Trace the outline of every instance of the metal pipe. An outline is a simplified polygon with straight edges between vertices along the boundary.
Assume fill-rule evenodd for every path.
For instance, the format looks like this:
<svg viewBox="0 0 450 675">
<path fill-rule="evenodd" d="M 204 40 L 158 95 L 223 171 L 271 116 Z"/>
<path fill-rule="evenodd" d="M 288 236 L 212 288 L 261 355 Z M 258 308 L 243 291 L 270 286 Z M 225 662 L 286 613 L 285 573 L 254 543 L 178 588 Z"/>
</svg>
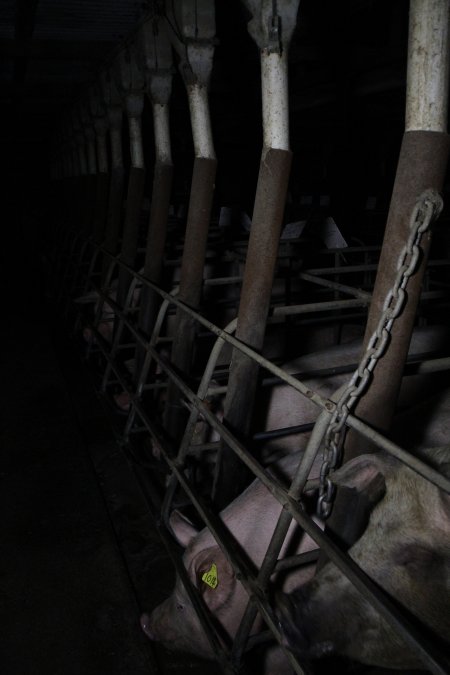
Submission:
<svg viewBox="0 0 450 675">
<path fill-rule="evenodd" d="M 306 485 L 313 463 L 318 452 L 329 421 L 327 413 L 319 416 L 307 445 L 304 455 L 295 472 L 288 494 L 295 500 L 299 500 Z M 279 554 L 292 520 L 291 514 L 283 509 L 279 518 L 257 576 L 257 583 L 265 590 L 277 562 Z M 243 653 L 243 649 L 255 619 L 257 609 L 250 601 L 240 624 L 233 646 L 233 651 L 239 662 Z"/>
<path fill-rule="evenodd" d="M 426 188 L 433 187 L 440 192 L 445 175 L 450 145 L 448 135 L 433 132 L 409 131 L 404 136 L 384 240 L 377 276 L 372 297 L 365 337 L 365 345 L 375 329 L 387 293 L 392 286 L 396 273 L 398 256 L 408 236 L 409 217 L 416 197 Z M 431 241 L 431 232 L 423 237 L 421 247 L 421 265 L 408 282 L 408 301 L 401 315 L 394 324 L 390 346 L 375 368 L 370 388 L 362 398 L 356 409 L 361 417 L 378 428 L 385 429 L 389 428 L 398 394 L 403 368 L 405 362 L 418 304 Z M 355 447 L 347 454 L 346 460 L 355 455 Z"/>
<path fill-rule="evenodd" d="M 161 281 L 163 266 L 163 257 L 166 238 L 166 229 L 169 211 L 173 174 L 173 165 L 156 162 L 154 170 L 152 193 L 152 198 L 143 275 L 158 285 Z M 150 335 L 160 303 L 159 296 L 145 285 L 142 292 L 141 301 L 141 310 L 139 316 L 139 325 L 144 334 Z"/>
<path fill-rule="evenodd" d="M 143 148 L 142 129 L 141 116 L 130 115 L 128 120 L 129 124 L 130 151 L 131 159 L 131 165 L 133 168 L 144 169 L 144 157 Z M 142 101 L 142 110 L 143 108 L 143 99 Z"/>
<path fill-rule="evenodd" d="M 122 135 L 123 117 L 122 102 L 109 69 L 101 72 L 100 79 L 101 94 L 106 110 L 109 132 L 111 166 L 108 193 L 108 199 L 105 229 L 104 246 L 107 252 L 113 255 L 117 254 L 123 205 L 124 179 L 124 167 L 122 143 Z M 102 281 L 105 282 L 109 267 L 108 256 L 103 256 Z"/>
<path fill-rule="evenodd" d="M 179 69 L 187 90 L 195 155 L 184 247 L 181 267 L 180 298 L 194 308 L 198 308 L 201 298 L 205 257 L 217 163 L 214 150 L 207 93 L 213 63 L 215 26 L 215 5 L 207 0 L 181 0 L 177 4 L 166 0 L 165 7 L 166 25 L 170 41 L 179 56 Z M 172 360 L 182 372 L 189 373 L 193 356 L 195 337 L 195 326 L 184 313 L 177 312 L 172 350 Z M 176 438 L 181 436 L 184 420 L 178 404 L 178 392 L 171 385 L 168 390 L 164 424 Z"/>
<path fill-rule="evenodd" d="M 237 337 L 257 350 L 262 350 L 277 257 L 277 253 L 291 164 L 291 153 L 284 150 L 264 149 L 260 169 L 246 263 L 239 307 Z M 252 412 L 257 383 L 258 369 L 255 363 L 245 358 L 239 353 L 233 353 L 230 371 L 229 386 L 225 402 L 225 418 L 232 429 L 239 429 L 244 437 L 249 433 Z M 221 508 L 241 492 L 248 477 L 237 464 L 234 455 L 222 444 L 218 456 L 214 488 L 214 499 Z"/>
<path fill-rule="evenodd" d="M 102 243 L 105 233 L 105 223 L 107 211 L 108 199 L 109 177 L 109 169 L 106 136 L 108 129 L 106 110 L 102 103 L 98 86 L 93 86 L 90 90 L 89 103 L 95 133 L 98 170 L 97 176 L 96 195 L 93 220 L 94 241 L 98 243 Z"/>
<path fill-rule="evenodd" d="M 152 106 L 155 156 L 150 216 L 147 234 L 143 275 L 159 286 L 161 281 L 172 185 L 173 171 L 170 131 L 169 104 L 172 87 L 172 51 L 165 22 L 160 14 L 154 14 L 141 27 L 138 40 L 139 58 L 145 70 L 145 88 Z M 156 319 L 160 296 L 145 285 L 142 290 L 138 323 L 140 329 L 144 335 L 150 336 Z M 137 345 L 135 356 L 135 379 L 138 384 L 146 353 Z"/>
<path fill-rule="evenodd" d="M 122 49 L 115 61 L 113 72 L 116 79 L 116 85 L 123 98 L 128 120 L 130 158 L 131 164 L 129 173 L 127 195 L 120 257 L 127 265 L 134 267 L 138 246 L 140 220 L 145 183 L 145 170 L 141 120 L 144 106 L 144 78 L 136 62 L 137 52 L 135 45 L 128 45 Z M 120 268 L 118 281 L 117 296 L 119 304 L 124 305 L 131 278 L 124 268 Z"/>
<path fill-rule="evenodd" d="M 213 141 L 208 99 L 207 87 L 197 82 L 197 83 L 187 86 L 187 90 L 195 154 L 196 158 L 215 159 L 215 153 Z"/>
<path fill-rule="evenodd" d="M 406 129 L 403 139 L 378 269 L 364 338 L 363 353 L 383 314 L 385 299 L 397 276 L 399 256 L 409 238 L 410 218 L 418 197 L 427 189 L 441 190 L 445 176 L 450 145 L 448 136 L 444 131 L 443 111 L 447 111 L 449 37 L 448 22 L 449 0 L 421 0 L 411 2 L 409 28 L 406 115 Z M 420 245 L 420 263 L 415 273 L 409 278 L 407 303 L 393 325 L 389 347 L 378 362 L 372 374 L 370 386 L 356 404 L 355 415 L 377 429 L 384 430 L 389 428 L 395 409 L 417 309 L 431 241 L 431 234 L 428 230 L 423 236 Z M 331 517 L 326 524 L 336 536 L 350 545 L 360 536 L 360 523 L 352 523 L 348 517 L 348 496 L 342 490 L 337 496 Z M 370 450 L 354 433 L 349 433 L 344 448 L 342 462 Z M 437 67 L 442 69 L 441 74 L 436 72 Z"/>
<path fill-rule="evenodd" d="M 287 50 L 283 49 L 282 53 L 262 51 L 261 56 L 262 100 L 263 130 L 264 147 L 289 151 L 289 113 L 288 88 Z"/>
<path fill-rule="evenodd" d="M 171 140 L 170 138 L 169 115 L 169 108 L 168 104 L 164 104 L 157 102 L 152 105 L 155 145 L 156 163 L 159 164 L 172 166 Z"/>
<path fill-rule="evenodd" d="M 217 163 L 213 158 L 195 157 L 189 207 L 181 269 L 179 296 L 180 300 L 197 310 L 201 300 L 203 277 L 206 249 Z M 189 317 L 182 312 L 177 312 L 172 347 L 172 361 L 181 371 L 186 373 L 190 371 L 195 339 L 195 325 Z M 167 404 L 164 422 L 166 427 L 177 437 L 182 427 L 184 415 L 177 409 L 179 395 L 176 389 L 172 386 L 168 389 Z"/>
<path fill-rule="evenodd" d="M 219 328 L 192 309 L 175 296 L 164 291 L 138 273 L 134 273 L 136 280 L 151 287 L 163 297 L 166 302 L 174 304 L 182 311 L 217 335 L 218 342 L 212 353 L 212 359 L 205 371 L 205 382 L 210 376 L 218 355 L 216 350 L 222 348 L 222 342 L 228 343 L 307 398 L 328 414 L 335 410 L 334 395 L 329 399 L 322 396 L 313 390 L 296 376 L 288 373 L 231 334 L 235 327 L 236 319 L 224 329 Z M 258 478 L 263 479 L 263 471 L 258 463 L 246 450 L 242 451 L 242 444 L 235 439 L 229 430 L 191 390 L 176 371 L 162 359 L 154 346 L 145 339 L 127 319 L 121 307 L 100 288 L 97 287 L 100 297 L 108 301 L 127 326 L 134 338 L 149 350 L 158 364 L 177 385 L 187 400 L 199 409 L 210 426 L 223 436 L 234 450 Z M 356 430 L 368 440 L 373 442 L 380 448 L 392 454 L 413 470 L 418 472 L 443 490 L 450 492 L 450 480 L 377 432 L 365 422 L 351 414 L 347 417 L 347 425 Z M 146 416 L 145 410 L 140 406 L 139 413 L 143 420 Z M 114 263 L 123 266 L 122 262 L 116 258 Z M 125 379 L 121 384 L 128 389 Z M 133 270 L 127 269 L 133 275 Z M 444 366 L 449 367 L 447 361 Z M 107 359 L 109 354 L 105 352 Z M 136 407 L 141 404 L 135 403 Z"/>
<path fill-rule="evenodd" d="M 260 168 L 239 308 L 237 337 L 257 350 L 262 349 L 268 313 L 292 158 L 289 149 L 289 119 L 287 54 L 292 33 L 295 27 L 299 0 L 282 3 L 261 3 L 256 0 L 246 0 L 245 3 L 253 16 L 248 25 L 249 31 L 260 49 L 264 144 L 261 157 Z M 245 438 L 249 432 L 257 384 L 258 366 L 239 352 L 234 352 L 232 358 L 224 415 L 228 424 Z M 222 508 L 241 492 L 249 478 L 248 474 L 240 467 L 233 452 L 223 442 L 219 450 L 214 481 L 213 498 L 218 508 Z"/>
<path fill-rule="evenodd" d="M 427 131 L 445 133 L 447 129 L 449 65 L 449 35 L 450 5 L 448 0 L 410 0 L 408 56 L 406 92 L 406 112 L 405 131 Z"/>
<path fill-rule="evenodd" d="M 89 236 L 92 234 L 93 229 L 95 202 L 97 182 L 97 162 L 96 151 L 95 134 L 92 115 L 90 113 L 88 99 L 83 98 L 79 103 L 78 107 L 80 119 L 85 141 L 87 163 L 86 190 L 86 204 L 84 218 L 84 226 Z"/>
</svg>

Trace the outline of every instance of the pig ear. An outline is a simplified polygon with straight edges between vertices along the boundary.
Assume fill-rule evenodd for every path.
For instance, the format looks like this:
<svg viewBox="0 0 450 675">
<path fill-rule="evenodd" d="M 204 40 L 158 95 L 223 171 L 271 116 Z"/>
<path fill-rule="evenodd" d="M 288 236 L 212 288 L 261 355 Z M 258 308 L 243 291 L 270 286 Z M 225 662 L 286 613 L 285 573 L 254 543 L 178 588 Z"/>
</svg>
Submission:
<svg viewBox="0 0 450 675">
<path fill-rule="evenodd" d="M 212 611 L 216 611 L 227 602 L 235 587 L 236 579 L 233 568 L 221 549 L 217 546 L 213 546 L 199 552 L 194 558 L 191 564 L 190 574 L 208 607 Z"/>
<path fill-rule="evenodd" d="M 189 544 L 198 533 L 198 531 L 189 519 L 177 510 L 173 510 L 169 518 L 169 523 L 173 533 L 179 544 L 186 548 Z"/>
<path fill-rule="evenodd" d="M 392 472 L 395 465 L 391 458 L 382 457 L 378 454 L 365 454 L 352 459 L 330 475 L 332 482 L 337 485 L 355 489 L 359 492 L 367 488 L 377 477 L 384 478 L 387 473 Z"/>
</svg>

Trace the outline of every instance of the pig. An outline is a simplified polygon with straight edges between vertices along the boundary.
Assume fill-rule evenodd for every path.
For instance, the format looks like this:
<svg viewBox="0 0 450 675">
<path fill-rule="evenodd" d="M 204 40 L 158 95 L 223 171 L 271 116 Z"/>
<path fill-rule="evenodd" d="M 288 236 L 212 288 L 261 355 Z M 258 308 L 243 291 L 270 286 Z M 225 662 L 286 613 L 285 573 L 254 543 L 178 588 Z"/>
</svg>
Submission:
<svg viewBox="0 0 450 675">
<path fill-rule="evenodd" d="M 256 431 L 268 431 L 303 424 L 314 423 L 320 411 L 317 405 L 285 383 L 281 383 L 271 387 L 261 387 L 257 394 L 253 426 Z M 302 377 L 302 373 L 325 369 L 336 369 L 341 366 L 358 363 L 363 341 L 359 339 L 319 351 L 304 355 L 283 365 L 283 370 L 290 374 L 299 374 L 300 379 L 311 389 L 327 398 L 351 377 L 351 373 L 334 373 L 323 376 Z M 443 326 L 417 327 L 413 333 L 410 345 L 410 354 L 426 355 L 441 349 L 447 344 L 450 336 L 450 328 Z M 310 433 L 298 433 L 262 441 L 258 447 L 261 461 L 268 463 L 285 454 L 305 449 Z M 439 378 L 434 375 L 411 375 L 403 378 L 398 404 L 399 410 L 408 408 L 411 404 L 423 397 L 427 389 L 434 387 Z M 205 442 L 213 442 L 218 440 L 218 434 L 214 431 L 209 432 L 198 424 L 195 434 Z M 224 394 L 219 401 L 213 399 L 211 404 L 215 409 L 219 418 L 223 417 Z M 201 423 L 207 428 L 207 422 Z"/>
<path fill-rule="evenodd" d="M 208 608 L 229 638 L 234 637 L 248 601 L 247 593 L 236 578 L 233 568 L 207 528 L 199 531 L 177 511 L 171 513 L 170 524 L 179 543 L 187 548 L 182 559 L 191 581 L 200 592 Z M 282 507 L 261 482 L 256 479 L 245 491 L 221 512 L 220 518 L 252 564 L 259 568 L 266 551 Z M 144 613 L 141 617 L 141 627 L 151 640 L 160 641 L 170 648 L 196 654 L 205 658 L 213 658 L 213 652 L 196 616 L 181 579 L 177 578 L 174 590 L 170 596 L 150 614 Z M 293 521 L 281 554 L 281 557 L 289 546 L 295 546 L 297 552 L 305 552 L 317 548 L 314 542 L 306 535 L 297 537 L 298 529 Z M 291 477 L 302 456 L 298 453 L 282 459 L 271 467 L 271 473 L 281 481 Z M 295 577 L 294 584 L 309 579 L 313 573 L 314 565 L 299 568 L 287 577 L 285 588 L 289 589 L 289 577 Z M 214 563 L 217 569 L 218 586 L 213 589 L 202 581 L 202 575 L 211 569 Z M 320 468 L 320 462 L 315 460 L 309 478 L 317 478 Z M 290 672 L 285 659 L 284 669 L 268 671 L 278 675 Z M 253 632 L 260 628 L 260 623 L 255 622 Z M 271 658 L 279 665 L 279 661 L 272 653 Z"/>
<path fill-rule="evenodd" d="M 392 440 L 406 447 L 410 447 L 420 452 L 420 447 L 435 447 L 447 445 L 450 438 L 450 389 L 445 388 L 417 403 L 413 406 L 397 413 L 394 419 L 389 435 Z M 416 421 L 420 419 L 420 426 Z"/>
<path fill-rule="evenodd" d="M 331 475 L 334 484 L 362 491 L 376 478 L 383 480 L 385 493 L 372 511 L 367 528 L 362 536 L 349 550 L 349 555 L 367 575 L 412 613 L 450 648 L 450 496 L 393 457 L 380 453 L 362 455 L 350 461 Z M 285 639 L 291 650 L 305 658 L 318 658 L 325 655 L 338 654 L 368 665 L 398 669 L 423 668 L 423 662 L 359 592 L 332 562 L 328 562 L 314 578 L 291 593 L 278 595 L 278 614 Z M 450 479 L 450 445 L 422 451 L 422 458 Z"/>
</svg>

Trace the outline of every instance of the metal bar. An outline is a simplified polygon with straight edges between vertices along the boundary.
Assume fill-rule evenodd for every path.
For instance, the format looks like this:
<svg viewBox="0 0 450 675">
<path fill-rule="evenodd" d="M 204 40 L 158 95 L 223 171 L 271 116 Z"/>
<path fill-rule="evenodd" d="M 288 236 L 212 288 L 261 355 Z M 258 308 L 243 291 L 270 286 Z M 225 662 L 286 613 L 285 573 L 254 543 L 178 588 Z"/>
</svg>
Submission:
<svg viewBox="0 0 450 675">
<path fill-rule="evenodd" d="M 319 278 L 311 274 L 304 272 L 300 272 L 298 276 L 302 279 L 312 282 L 314 284 L 321 285 L 333 290 L 340 291 L 354 296 L 361 299 L 370 301 L 371 297 L 371 293 L 362 290 L 358 288 L 354 288 L 350 286 L 342 284 L 338 282 L 333 282 L 329 280 Z"/>
<path fill-rule="evenodd" d="M 163 264 L 163 258 L 166 236 L 173 175 L 173 164 L 157 162 L 154 168 L 151 208 L 147 238 L 143 275 L 159 286 L 161 283 Z M 149 337 L 155 322 L 160 300 L 159 295 L 145 285 L 142 290 L 138 323 L 140 330 Z M 136 361 L 135 378 L 139 378 L 145 354 L 137 347 L 135 357 Z"/>
<path fill-rule="evenodd" d="M 114 105 L 109 105 L 107 111 L 109 123 L 110 141 L 111 166 L 105 236 L 104 243 L 105 248 L 108 253 L 115 255 L 118 250 L 119 236 L 123 210 L 123 200 L 125 181 L 125 175 L 123 159 L 122 142 L 122 123 L 123 113 L 121 107 L 116 101 Z M 105 257 L 102 274 L 103 280 L 106 277 L 108 268 L 108 259 Z M 112 87 L 111 77 L 109 80 L 110 89 Z"/>
<path fill-rule="evenodd" d="M 366 328 L 365 345 L 375 329 L 387 292 L 391 288 L 397 271 L 396 267 L 399 254 L 408 236 L 409 219 L 415 199 L 425 188 L 434 187 L 439 191 L 444 177 L 450 144 L 447 135 L 433 132 L 408 132 L 404 137 L 393 194 L 379 266 Z M 416 313 L 432 235 L 425 235 L 421 246 L 422 260 L 420 268 L 410 279 L 408 285 L 408 301 L 401 315 L 394 324 L 389 348 L 375 368 L 369 390 L 361 399 L 356 409 L 358 415 L 378 428 L 387 429 L 391 421 L 400 385 L 401 374 L 408 350 L 409 342 Z M 346 450 L 346 460 L 359 453 L 350 440 Z"/>
<path fill-rule="evenodd" d="M 327 415 L 321 415 L 318 419 L 306 448 L 304 456 L 293 479 L 289 493 L 292 498 L 298 500 L 306 485 L 309 474 L 328 424 Z M 284 509 L 280 515 L 265 556 L 258 573 L 257 582 L 264 590 L 267 586 L 271 575 L 276 565 L 279 554 L 292 520 L 291 514 Z M 238 661 L 242 656 L 243 650 L 256 616 L 256 608 L 250 600 L 244 616 L 239 627 L 233 647 L 234 654 Z"/>
<path fill-rule="evenodd" d="M 95 242 L 102 243 L 105 233 L 105 223 L 107 211 L 109 186 L 110 178 L 108 172 L 99 172 L 97 176 L 96 193 L 93 220 L 93 234 Z"/>
<path fill-rule="evenodd" d="M 137 166 L 131 166 L 129 175 L 125 217 L 120 258 L 126 265 L 133 267 L 136 260 L 140 222 L 145 183 L 145 170 Z M 128 271 L 124 268 L 120 268 L 117 293 L 117 297 L 119 304 L 123 304 L 132 278 Z"/>
<path fill-rule="evenodd" d="M 264 148 L 262 155 L 243 283 L 239 307 L 237 337 L 257 350 L 262 349 L 276 264 L 276 258 L 292 158 L 290 151 Z M 233 354 L 230 372 L 229 385 L 225 402 L 225 417 L 232 428 L 237 429 L 245 437 L 249 431 L 257 383 L 258 369 L 254 362 L 243 357 L 241 352 Z M 222 443 L 217 460 L 213 498 L 218 506 L 222 507 L 240 493 L 248 479 L 248 475 L 236 463 L 234 454 Z"/>
<path fill-rule="evenodd" d="M 365 593 L 364 589 L 366 584 L 365 575 L 360 572 L 358 568 L 352 570 L 352 562 L 343 554 L 338 549 L 333 552 L 332 546 L 330 547 L 325 537 L 321 543 L 320 538 L 325 536 L 320 532 L 315 532 L 317 542 L 325 549 L 327 547 L 327 554 L 344 572 L 348 574 L 355 585 Z M 386 613 L 386 617 L 390 616 L 390 621 L 396 630 L 404 631 L 403 622 L 399 614 L 390 615 L 391 607 L 378 597 L 378 592 L 374 585 L 369 583 L 369 602 L 371 593 L 375 594 L 375 605 L 381 607 L 382 611 Z M 375 442 L 384 447 L 387 440 L 351 415 L 348 420 L 348 424 L 354 429 L 369 436 Z M 285 507 L 308 532 L 308 527 L 311 527 L 310 534 L 314 537 L 314 529 L 312 525 L 305 520 L 301 523 L 301 517 L 305 518 L 301 512 L 294 512 L 296 508 L 298 510 L 298 505 L 288 502 Z M 413 637 L 408 638 L 413 649 L 419 652 L 424 658 L 424 663 L 429 663 L 428 650 L 428 646 L 423 647 L 423 640 L 420 635 L 417 642 L 413 633 Z M 432 672 L 441 674 L 446 672 L 447 662 L 438 655 L 434 656 L 432 651 L 431 662 Z M 394 444 L 387 442 L 387 450 L 399 458 L 410 466 L 410 455 Z M 206 407 L 200 408 L 203 414 L 213 426 L 216 421 L 216 429 L 221 430 L 220 422 L 218 422 Z M 270 620 L 270 609 L 261 598 L 261 595 L 257 593 L 255 601 L 260 608 L 263 614 L 265 612 Z M 228 341 L 239 348 L 238 342 L 227 338 L 216 326 L 214 332 L 226 341 Z M 271 490 L 272 494 L 276 494 L 280 501 L 285 499 L 276 487 L 269 482 L 268 486 Z M 449 491 L 450 483 L 447 479 L 442 480 L 442 476 L 438 476 L 436 480 L 441 481 L 440 487 Z M 423 471 L 423 465 L 419 462 L 416 467 L 410 467 L 418 471 L 423 475 L 428 478 L 428 471 Z M 171 468 L 178 471 L 182 480 L 183 489 L 188 484 L 179 471 L 175 465 Z M 247 455 L 248 466 L 254 467 L 254 460 Z M 206 320 L 201 320 L 204 326 L 210 328 L 210 326 Z M 250 591 L 254 590 L 250 580 L 247 587 Z M 170 300 L 170 295 L 161 293 L 162 297 Z M 253 352 L 244 345 L 242 346 L 247 349 L 246 353 L 249 355 Z M 278 372 L 275 366 L 269 369 L 272 372 Z M 231 439 L 229 435 L 226 442 L 231 443 Z M 184 305 L 178 301 L 178 308 Z M 264 479 L 264 474 L 260 474 L 260 478 Z M 195 397 L 190 400 L 195 404 Z M 142 283 L 146 283 L 146 279 L 142 279 Z M 174 304 L 177 304 L 177 300 L 173 299 Z M 140 275 L 134 275 L 138 280 Z M 165 368 L 162 360 L 161 367 Z M 192 317 L 197 313 L 192 312 Z M 289 378 L 283 378 L 286 382 Z M 336 562 L 340 559 L 340 565 Z M 417 463 L 413 457 L 414 463 Z M 141 410 L 144 415 L 146 414 Z"/>
<path fill-rule="evenodd" d="M 379 263 L 376 264 L 348 265 L 337 268 L 336 267 L 316 268 L 309 269 L 305 272 L 311 275 L 325 275 L 354 273 L 361 272 L 377 271 L 379 267 Z M 428 263 L 430 267 L 450 266 L 450 262 L 444 259 L 442 260 L 430 260 Z"/>
<path fill-rule="evenodd" d="M 239 340 L 228 332 L 228 329 L 222 329 L 206 319 L 200 314 L 184 303 L 178 297 L 168 293 L 147 279 L 141 274 L 128 267 L 128 271 L 144 286 L 151 288 L 161 296 L 168 305 L 172 304 L 187 314 L 194 320 L 221 339 L 235 347 L 268 371 L 294 388 L 322 407 L 330 411 L 334 410 L 334 404 L 328 400 L 318 395 L 305 385 L 293 375 L 288 373 Z M 123 319 L 136 341 L 146 348 L 149 348 L 146 338 L 138 331 L 132 323 L 128 321 L 120 306 L 111 299 L 101 288 L 94 285 L 101 299 L 108 301 L 119 317 Z M 105 255 L 111 259 L 111 264 L 127 267 L 122 261 L 108 253 L 105 249 L 101 247 Z M 157 360 L 164 370 L 165 366 L 158 356 Z M 160 324 L 163 320 L 163 314 L 161 313 Z"/>
<path fill-rule="evenodd" d="M 411 646 L 429 666 L 431 658 L 432 672 L 444 675 L 447 659 L 424 640 L 422 635 L 403 616 L 389 598 L 369 577 L 316 526 L 292 497 L 290 492 L 288 493 L 276 483 L 272 482 L 260 466 L 235 440 L 230 432 L 224 427 L 224 434 L 228 444 L 240 450 L 240 454 L 264 484 L 307 533 L 315 540 L 328 556 L 349 578 L 352 582 L 376 608 L 388 622 Z M 252 577 L 236 560 L 235 551 L 231 552 L 223 538 L 220 525 L 213 514 L 210 515 L 185 478 L 176 461 L 167 456 L 163 451 L 166 461 L 224 552 L 238 571 L 240 581 L 249 593 L 257 591 L 258 586 L 250 581 Z M 259 609 L 276 636 L 281 639 L 276 626 L 273 623 L 270 609 L 260 593 L 256 593 L 254 600 L 258 605 Z M 299 488 L 305 473 L 309 472 L 308 466 L 303 463 L 291 488 L 293 495 Z M 326 425 L 322 424 L 313 443 L 318 447 Z M 211 423 L 214 417 L 204 405 L 201 409 Z M 361 430 L 366 433 L 365 425 L 361 424 Z"/>
<path fill-rule="evenodd" d="M 195 157 L 188 215 L 182 261 L 179 296 L 180 300 L 194 308 L 198 308 L 200 303 L 208 232 L 217 164 L 215 158 Z M 183 372 L 189 372 L 193 355 L 195 335 L 195 326 L 188 316 L 183 312 L 177 312 L 172 351 L 172 362 Z M 170 386 L 167 395 L 167 405 L 164 417 L 164 426 L 171 431 L 176 439 L 180 437 L 183 421 L 183 417 L 178 406 L 178 392 Z"/>
<path fill-rule="evenodd" d="M 386 296 L 395 279 L 399 255 L 409 235 L 409 219 L 417 197 L 428 189 L 442 190 L 450 147 L 450 141 L 446 132 L 449 84 L 448 79 L 450 43 L 449 22 L 450 5 L 447 0 L 412 0 L 409 15 L 407 89 L 405 117 L 405 129 L 389 212 L 367 324 L 364 345 L 366 346 L 378 323 Z M 357 405 L 357 415 L 380 429 L 389 428 L 399 391 L 401 375 L 406 358 L 431 243 L 431 233 L 427 233 L 420 244 L 421 262 L 408 284 L 408 302 L 393 327 L 390 346 L 377 365 L 372 377 L 370 388 Z M 350 436 L 345 448 L 345 461 L 359 453 L 355 438 Z"/>
</svg>

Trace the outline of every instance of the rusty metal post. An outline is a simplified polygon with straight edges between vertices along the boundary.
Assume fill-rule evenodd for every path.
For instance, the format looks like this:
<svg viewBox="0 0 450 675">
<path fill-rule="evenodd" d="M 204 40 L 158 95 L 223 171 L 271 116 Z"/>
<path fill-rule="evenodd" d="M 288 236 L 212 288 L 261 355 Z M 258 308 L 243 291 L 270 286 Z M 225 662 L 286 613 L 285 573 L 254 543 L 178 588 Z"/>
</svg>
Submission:
<svg viewBox="0 0 450 675">
<path fill-rule="evenodd" d="M 194 309 L 198 309 L 201 299 L 203 280 L 203 271 L 206 254 L 207 236 L 209 227 L 217 161 L 212 157 L 195 157 L 184 247 L 182 259 L 179 298 Z M 181 311 L 177 311 L 172 360 L 182 372 L 189 372 L 191 358 L 193 353 L 193 342 L 195 338 L 195 323 Z"/>
<path fill-rule="evenodd" d="M 146 243 L 146 250 L 143 275 L 156 284 L 160 285 L 162 276 L 163 260 L 172 185 L 173 169 L 169 121 L 169 102 L 171 94 L 173 73 L 172 64 L 172 51 L 165 22 L 161 15 L 154 15 L 141 26 L 138 44 L 140 48 L 139 58 L 145 69 L 146 91 L 152 106 L 155 150 L 155 158 L 150 215 Z M 149 337 L 155 321 L 161 297 L 145 285 L 142 290 L 138 323 L 142 333 Z M 136 367 L 134 376 L 138 379 L 146 352 L 138 344 L 135 359 Z"/>
<path fill-rule="evenodd" d="M 264 0 L 248 0 L 244 3 L 254 16 L 249 24 L 249 31 L 260 49 L 261 61 L 263 130 L 264 145 L 262 154 L 238 315 L 237 337 L 256 350 L 262 350 L 270 301 L 291 165 L 291 153 L 289 148 L 288 62 L 287 51 L 296 22 L 299 2 L 295 0 L 278 6 L 278 14 L 274 14 L 274 5 Z M 245 439 L 249 434 L 259 371 L 259 367 L 235 348 L 232 357 L 224 414 L 224 419 L 229 428 L 241 438 Z M 213 499 L 218 508 L 222 508 L 243 490 L 250 477 L 232 450 L 222 441 L 217 460 L 213 491 Z"/>
<path fill-rule="evenodd" d="M 76 187 L 76 201 L 74 205 L 74 216 L 76 216 L 76 227 L 80 230 L 85 230 L 86 226 L 87 200 L 88 168 L 85 139 L 79 115 L 78 109 L 74 106 L 71 116 L 75 145 L 77 174 Z"/>
<path fill-rule="evenodd" d="M 191 307 L 198 308 L 201 298 L 205 257 L 217 163 L 214 149 L 208 101 L 208 86 L 211 73 L 214 49 L 215 23 L 214 5 L 207 0 L 182 0 L 175 6 L 170 2 L 166 2 L 166 12 L 170 39 L 180 58 L 179 68 L 187 90 L 195 155 L 184 247 L 182 258 L 179 298 Z M 171 359 L 176 368 L 184 374 L 189 374 L 194 349 L 195 325 L 181 310 L 177 310 Z M 184 413 L 179 404 L 179 392 L 172 383 L 169 387 L 164 422 L 166 427 L 176 440 L 180 436 Z M 174 33 L 173 26 L 179 26 L 179 32 Z"/>
<path fill-rule="evenodd" d="M 137 65 L 134 45 L 126 45 L 121 51 L 115 61 L 115 67 L 113 71 L 116 78 L 116 85 L 124 100 L 128 121 L 128 130 L 130 149 L 130 168 L 129 173 L 120 260 L 130 267 L 134 267 L 138 248 L 139 230 L 145 182 L 145 172 L 142 133 L 142 117 L 144 102 L 144 78 Z M 123 306 L 125 302 L 128 289 L 131 279 L 130 274 L 120 267 L 119 274 L 117 297 L 118 303 Z"/>
<path fill-rule="evenodd" d="M 446 170 L 449 150 L 449 140 L 446 130 L 447 125 L 449 54 L 449 0 L 412 0 L 410 7 L 406 111 L 406 124 L 378 270 L 367 325 L 365 339 L 366 344 L 378 321 L 387 292 L 392 286 L 396 273 L 396 264 L 401 250 L 407 240 L 409 220 L 415 201 L 425 189 L 430 188 L 441 191 Z M 381 429 L 388 429 L 395 407 L 416 313 L 431 240 L 431 232 L 423 236 L 421 265 L 408 283 L 408 301 L 402 315 L 395 321 L 391 343 L 388 349 L 375 368 L 369 390 L 362 398 L 356 410 L 359 417 Z"/>
<path fill-rule="evenodd" d="M 94 241 L 99 244 L 102 243 L 105 235 L 105 225 L 108 199 L 109 177 L 108 155 L 107 150 L 106 138 L 108 126 L 106 114 L 106 110 L 101 99 L 98 83 L 90 87 L 89 94 L 89 107 L 91 116 L 93 120 L 96 142 L 98 169 L 97 173 L 96 192 L 93 219 L 93 233 Z"/>
<path fill-rule="evenodd" d="M 100 72 L 100 84 L 102 97 L 107 111 L 107 117 L 109 129 L 111 166 L 109 186 L 104 245 L 108 252 L 115 255 L 118 250 L 122 210 L 125 174 L 124 169 L 122 142 L 122 131 L 123 117 L 122 102 L 109 69 Z M 108 270 L 110 259 L 105 257 L 102 270 L 102 280 L 104 283 Z"/>
<path fill-rule="evenodd" d="M 405 133 L 403 139 L 373 295 L 368 318 L 363 349 L 377 326 L 387 292 L 391 289 L 397 273 L 397 261 L 409 235 L 409 222 L 416 200 L 425 189 L 433 188 L 439 192 L 442 188 L 448 160 L 449 138 L 446 132 L 448 100 L 449 28 L 449 0 L 412 0 L 410 5 Z M 375 367 L 369 389 L 362 397 L 355 409 L 355 415 L 380 430 L 388 430 L 394 413 L 414 323 L 431 240 L 431 234 L 428 230 L 422 238 L 420 264 L 408 282 L 406 307 L 393 324 L 392 336 L 387 350 Z M 349 546 L 360 534 L 358 527 L 348 518 L 349 498 L 345 491 L 338 494 L 328 526 Z M 372 450 L 353 432 L 349 432 L 343 457 L 344 463 L 359 454 Z"/>
<path fill-rule="evenodd" d="M 75 224 L 73 218 L 75 201 L 77 194 L 77 178 L 79 169 L 77 159 L 75 139 L 71 115 L 66 114 L 63 118 L 61 126 L 61 133 L 64 150 L 64 160 L 63 173 L 64 179 L 62 199 L 60 201 L 60 209 L 57 215 L 66 229 L 72 229 Z"/>
<path fill-rule="evenodd" d="M 84 220 L 84 229 L 87 235 L 91 235 L 92 231 L 96 190 L 97 176 L 97 163 L 95 137 L 95 133 L 93 124 L 93 120 L 90 114 L 88 100 L 84 98 L 80 100 L 78 107 L 82 128 L 85 140 L 87 165 L 86 188 L 86 202 Z"/>
</svg>

